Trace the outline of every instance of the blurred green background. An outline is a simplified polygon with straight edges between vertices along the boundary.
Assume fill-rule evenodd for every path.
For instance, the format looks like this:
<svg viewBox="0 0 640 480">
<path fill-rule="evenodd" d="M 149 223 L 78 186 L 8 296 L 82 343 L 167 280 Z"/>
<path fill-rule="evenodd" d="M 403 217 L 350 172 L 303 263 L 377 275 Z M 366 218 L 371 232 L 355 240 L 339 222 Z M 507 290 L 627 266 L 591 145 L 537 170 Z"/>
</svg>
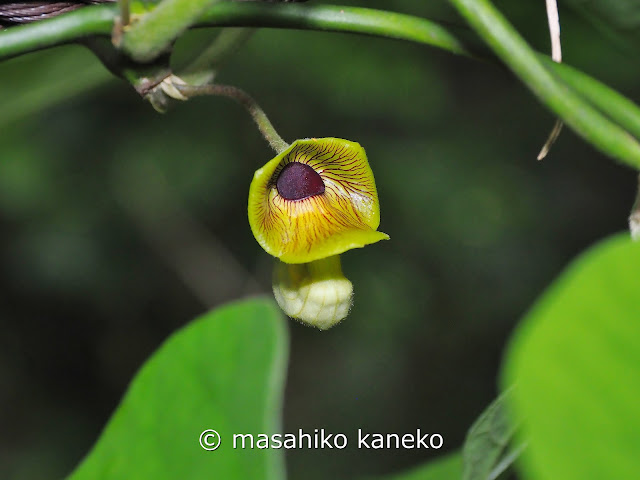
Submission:
<svg viewBox="0 0 640 480">
<path fill-rule="evenodd" d="M 496 377 L 506 339 L 518 319 L 567 262 L 593 241 L 625 228 L 636 185 L 635 173 L 609 161 L 566 129 L 545 162 L 534 160 L 555 120 L 507 70 L 415 45 L 373 38 L 314 32 L 260 30 L 220 73 L 217 81 L 243 87 L 259 101 L 284 139 L 333 136 L 359 141 L 366 149 L 377 181 L 382 211 L 381 228 L 392 240 L 343 255 L 343 269 L 357 290 L 351 317 L 326 333 L 291 322 L 291 354 L 284 410 L 284 432 L 322 428 L 352 437 L 358 428 L 381 433 L 422 430 L 441 433 L 446 443 L 441 451 L 288 450 L 287 463 L 290 479 L 350 478 L 395 472 L 459 447 L 470 424 L 496 394 Z M 231 299 L 270 290 L 271 260 L 250 236 L 245 203 L 252 174 L 273 155 L 242 109 L 229 100 L 197 98 L 160 116 L 124 83 L 112 77 L 83 47 L 69 46 L 0 63 L 0 410 L 0 479 L 60 478 L 70 472 L 94 442 L 137 369 L 165 337 L 202 312 Z M 565 60 L 635 99 L 640 66 L 578 14 L 560 4 Z M 538 50 L 549 50 L 544 2 L 508 2 L 495 2 Z M 397 1 L 366 1 L 366 6 L 415 14 L 451 24 L 462 23 L 442 2 Z M 185 57 L 215 31 L 197 31 L 178 42 L 178 57 Z"/>
</svg>

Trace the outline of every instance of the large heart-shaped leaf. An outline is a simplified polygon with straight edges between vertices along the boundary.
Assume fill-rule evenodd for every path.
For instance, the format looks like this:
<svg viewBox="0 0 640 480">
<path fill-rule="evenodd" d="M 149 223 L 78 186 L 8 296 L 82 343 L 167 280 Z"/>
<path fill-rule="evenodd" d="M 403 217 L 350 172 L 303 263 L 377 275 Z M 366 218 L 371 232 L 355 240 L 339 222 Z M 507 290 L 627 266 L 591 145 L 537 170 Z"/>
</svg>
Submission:
<svg viewBox="0 0 640 480">
<path fill-rule="evenodd" d="M 505 385 L 516 384 L 509 403 L 514 419 L 522 420 L 522 434 L 528 445 L 523 455 L 522 470 L 526 479 L 549 480 L 629 479 L 638 477 L 640 465 L 640 244 L 634 243 L 624 235 L 603 242 L 582 255 L 550 288 L 518 328 L 508 350 L 503 379 Z"/>
<path fill-rule="evenodd" d="M 288 344 L 286 328 L 277 306 L 271 301 L 256 299 L 233 304 L 202 316 L 173 335 L 151 357 L 137 374 L 123 400 L 90 453 L 71 476 L 70 480 L 122 479 L 187 480 L 220 478 L 229 479 L 271 480 L 285 478 L 281 450 L 267 449 L 233 448 L 233 434 L 271 434 L 279 429 Z M 222 440 L 216 451 L 208 451 L 200 445 L 201 433 L 209 429 L 216 430 Z M 201 439 L 205 447 L 210 448 L 216 439 L 205 435 Z"/>
</svg>

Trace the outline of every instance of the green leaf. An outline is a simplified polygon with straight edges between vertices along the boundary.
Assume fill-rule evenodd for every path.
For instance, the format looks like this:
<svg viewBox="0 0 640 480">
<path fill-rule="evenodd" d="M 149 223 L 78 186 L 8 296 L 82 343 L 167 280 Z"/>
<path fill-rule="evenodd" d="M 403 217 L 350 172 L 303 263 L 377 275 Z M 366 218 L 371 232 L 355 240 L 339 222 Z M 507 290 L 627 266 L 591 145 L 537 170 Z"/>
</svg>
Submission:
<svg viewBox="0 0 640 480">
<path fill-rule="evenodd" d="M 234 433 L 271 434 L 279 429 L 288 341 L 285 325 L 277 307 L 271 300 L 255 299 L 233 304 L 202 316 L 173 335 L 148 360 L 134 379 L 123 400 L 89 455 L 69 478 L 73 480 L 118 479 L 247 479 L 255 480 L 284 478 L 283 458 L 280 449 L 233 449 L 232 438 Z M 198 444 L 201 433 L 208 429 L 215 429 L 221 437 L 221 445 L 214 451 L 207 451 Z"/>
<path fill-rule="evenodd" d="M 378 480 L 460 480 L 462 473 L 462 461 L 460 453 L 453 453 L 431 461 L 423 465 L 402 473 L 383 477 L 377 477 Z"/>
<path fill-rule="evenodd" d="M 515 425 L 509 421 L 505 405 L 507 398 L 511 394 L 509 390 L 492 402 L 473 424 L 468 433 L 463 448 L 463 480 L 485 480 L 489 478 L 494 478 L 511 464 L 516 457 L 507 453 L 507 448 L 515 432 Z M 507 462 L 500 460 L 507 459 Z"/>
<path fill-rule="evenodd" d="M 633 243 L 626 234 L 604 241 L 583 254 L 549 289 L 520 325 L 509 347 L 503 374 L 504 385 L 516 385 L 509 403 L 510 413 L 522 423 L 522 434 L 528 443 L 521 467 L 526 479 L 573 480 L 637 478 L 640 467 L 640 296 L 640 244 Z"/>
<path fill-rule="evenodd" d="M 544 104 L 560 117 L 577 133 L 602 152 L 634 168 L 640 168 L 640 144 L 627 132 L 609 119 L 561 81 L 550 71 L 516 30 L 489 0 L 448 0 L 494 52 Z"/>
</svg>

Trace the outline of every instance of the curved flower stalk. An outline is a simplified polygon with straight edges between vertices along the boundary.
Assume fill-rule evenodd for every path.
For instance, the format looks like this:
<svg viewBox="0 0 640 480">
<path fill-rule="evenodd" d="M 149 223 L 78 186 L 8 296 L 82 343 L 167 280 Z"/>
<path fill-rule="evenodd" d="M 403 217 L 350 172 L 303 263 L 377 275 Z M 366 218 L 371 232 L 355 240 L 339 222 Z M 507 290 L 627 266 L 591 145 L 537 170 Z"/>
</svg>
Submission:
<svg viewBox="0 0 640 480">
<path fill-rule="evenodd" d="M 351 282 L 342 275 L 339 256 L 342 252 L 390 238 L 377 230 L 380 220 L 379 204 L 373 175 L 364 150 L 358 143 L 335 138 L 297 140 L 255 173 L 250 189 L 248 211 L 252 231 L 259 244 L 270 254 L 280 259 L 275 268 L 273 289 L 277 302 L 287 315 L 322 329 L 330 328 L 347 316 L 352 302 L 353 288 Z"/>
</svg>

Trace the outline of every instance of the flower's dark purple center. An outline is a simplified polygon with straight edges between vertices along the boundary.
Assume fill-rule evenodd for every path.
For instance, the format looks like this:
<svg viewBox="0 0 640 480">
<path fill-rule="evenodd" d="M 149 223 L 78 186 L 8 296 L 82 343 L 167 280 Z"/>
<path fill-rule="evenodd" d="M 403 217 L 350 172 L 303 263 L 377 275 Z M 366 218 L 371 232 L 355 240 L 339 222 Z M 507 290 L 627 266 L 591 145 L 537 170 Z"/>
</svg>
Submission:
<svg viewBox="0 0 640 480">
<path fill-rule="evenodd" d="M 325 189 L 324 183 L 320 175 L 309 165 L 297 162 L 293 162 L 286 165 L 279 174 L 276 185 L 279 195 L 285 199 L 290 200 L 300 200 L 324 193 Z"/>
</svg>

